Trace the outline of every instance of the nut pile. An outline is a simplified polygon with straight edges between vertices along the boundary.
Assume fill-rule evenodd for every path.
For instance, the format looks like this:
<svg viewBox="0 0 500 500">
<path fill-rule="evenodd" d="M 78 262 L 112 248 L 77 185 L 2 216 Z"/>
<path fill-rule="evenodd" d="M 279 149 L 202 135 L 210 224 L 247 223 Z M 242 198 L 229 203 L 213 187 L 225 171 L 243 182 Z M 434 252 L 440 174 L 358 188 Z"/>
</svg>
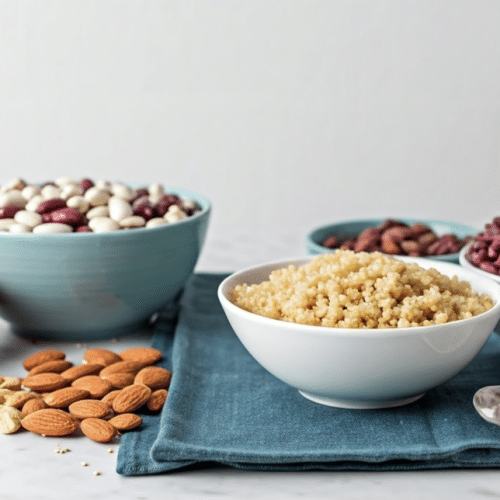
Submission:
<svg viewBox="0 0 500 500">
<path fill-rule="evenodd" d="M 14 233 L 30 233 L 104 232 L 145 227 L 156 227 L 185 219 L 199 212 L 200 208 L 194 200 L 182 199 L 175 194 L 167 193 L 162 185 L 157 183 L 138 189 L 132 188 L 123 183 L 104 181 L 95 182 L 89 179 L 76 180 L 64 177 L 41 185 L 29 184 L 18 178 L 0 187 L 0 231 Z"/>
<path fill-rule="evenodd" d="M 500 217 L 495 217 L 492 222 L 485 225 L 484 231 L 476 235 L 464 257 L 473 265 L 485 271 L 496 275 L 500 275 Z"/>
<path fill-rule="evenodd" d="M 378 226 L 367 228 L 358 235 L 343 241 L 334 236 L 327 237 L 321 245 L 327 248 L 339 248 L 345 250 L 352 250 L 356 252 L 373 252 L 377 251 L 388 254 L 397 255 L 421 256 L 442 255 L 458 252 L 472 237 L 461 239 L 452 233 L 439 236 L 433 232 L 431 228 L 421 223 L 417 223 L 410 226 L 400 221 L 388 219 Z"/>
<path fill-rule="evenodd" d="M 163 406 L 167 397 L 172 372 L 155 364 L 163 357 L 158 349 L 138 347 L 125 350 L 119 353 L 100 348 L 86 349 L 82 364 L 74 365 L 66 360 L 65 353 L 55 349 L 41 350 L 23 361 L 23 367 L 29 372 L 25 378 L 0 377 L 0 433 L 11 434 L 22 428 L 39 435 L 56 437 L 71 435 L 79 429 L 86 436 L 96 442 L 106 443 L 122 432 L 136 428 L 142 423 L 142 417 L 135 412 L 141 409 L 158 412 Z"/>
</svg>

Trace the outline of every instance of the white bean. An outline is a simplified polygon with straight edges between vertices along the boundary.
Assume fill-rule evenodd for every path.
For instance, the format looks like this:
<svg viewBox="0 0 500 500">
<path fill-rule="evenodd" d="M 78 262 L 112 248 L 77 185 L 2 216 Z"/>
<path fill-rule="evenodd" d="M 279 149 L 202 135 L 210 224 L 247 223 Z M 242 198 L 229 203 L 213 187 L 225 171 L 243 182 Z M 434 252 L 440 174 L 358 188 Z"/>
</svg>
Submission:
<svg viewBox="0 0 500 500">
<path fill-rule="evenodd" d="M 16 189 L 11 190 L 6 192 L 0 195 L 0 206 L 10 205 L 14 205 L 21 208 L 24 208 L 27 202 L 23 196 L 21 191 Z"/>
<path fill-rule="evenodd" d="M 162 226 L 168 224 L 168 221 L 166 220 L 162 217 L 156 217 L 151 219 L 146 222 L 146 227 L 149 228 Z"/>
<path fill-rule="evenodd" d="M 139 216 L 129 216 L 119 221 L 120 226 L 125 229 L 136 228 L 145 226 L 146 221 L 143 217 Z"/>
<path fill-rule="evenodd" d="M 64 177 L 64 176 L 56 179 L 54 182 L 56 185 L 62 188 L 67 185 L 75 185 L 79 184 L 73 179 L 69 177 Z"/>
<path fill-rule="evenodd" d="M 102 232 L 115 231 L 121 229 L 118 223 L 112 219 L 108 217 L 95 217 L 90 219 L 88 225 L 90 229 L 94 232 L 98 233 Z"/>
<path fill-rule="evenodd" d="M 166 220 L 170 223 L 179 221 L 184 219 L 188 217 L 186 213 L 181 210 L 177 205 L 171 205 L 164 216 L 165 221 Z"/>
<path fill-rule="evenodd" d="M 75 196 L 79 195 L 83 195 L 83 191 L 81 187 L 76 184 L 67 184 L 62 187 L 61 196 L 62 199 L 67 200 L 72 197 Z"/>
<path fill-rule="evenodd" d="M 10 226 L 9 231 L 9 232 L 14 233 L 28 233 L 32 231 L 32 228 L 22 223 L 15 223 Z"/>
<path fill-rule="evenodd" d="M 41 190 L 39 186 L 33 185 L 27 185 L 21 192 L 23 196 L 26 200 L 31 200 L 35 195 L 39 195 Z"/>
<path fill-rule="evenodd" d="M 110 192 L 111 190 L 111 182 L 104 180 L 99 180 L 95 183 L 95 187 L 96 187 L 99 189 Z"/>
<path fill-rule="evenodd" d="M 26 186 L 26 182 L 23 179 L 19 178 L 15 178 L 10 181 L 6 184 L 4 185 L 6 190 L 13 190 L 13 189 L 17 190 L 21 190 Z"/>
<path fill-rule="evenodd" d="M 117 196 L 113 196 L 108 199 L 109 217 L 118 222 L 125 218 L 129 217 L 133 215 L 133 209 L 129 202 Z"/>
<path fill-rule="evenodd" d="M 19 210 L 14 216 L 14 220 L 19 223 L 26 225 L 30 228 L 34 228 L 42 223 L 42 219 L 41 215 L 36 212 L 25 210 Z"/>
<path fill-rule="evenodd" d="M 0 219 L 0 231 L 9 231 L 10 227 L 15 224 L 16 224 L 16 221 L 12 218 L 6 218 L 4 219 Z"/>
<path fill-rule="evenodd" d="M 72 232 L 72 227 L 66 224 L 59 223 L 55 223 L 49 222 L 51 223 L 44 223 L 37 226 L 33 229 L 33 233 L 41 234 L 60 233 L 67 233 Z"/>
<path fill-rule="evenodd" d="M 95 186 L 90 188 L 85 192 L 84 196 L 91 206 L 95 207 L 96 206 L 106 205 L 110 197 L 110 193 Z"/>
<path fill-rule="evenodd" d="M 109 215 L 109 209 L 107 205 L 101 205 L 103 206 L 99 206 L 92 208 L 85 214 L 88 219 L 91 219 L 97 217 L 108 217 Z"/>
<path fill-rule="evenodd" d="M 111 193 L 115 196 L 117 196 L 124 199 L 128 201 L 132 200 L 135 196 L 135 190 L 132 189 L 124 184 L 120 183 L 114 183 L 111 187 Z"/>
<path fill-rule="evenodd" d="M 55 198 L 60 198 L 62 189 L 58 187 L 50 184 L 48 184 L 41 189 L 41 194 L 42 196 L 45 200 Z"/>
<path fill-rule="evenodd" d="M 26 203 L 26 204 L 24 208 L 27 210 L 32 211 L 36 211 L 41 202 L 45 200 L 44 199 L 41 195 L 42 194 L 38 194 L 34 196 Z"/>
<path fill-rule="evenodd" d="M 71 208 L 74 208 L 78 210 L 83 214 L 85 214 L 89 209 L 90 205 L 88 201 L 81 195 L 76 195 L 71 197 L 66 200 L 66 205 Z M 96 207 L 94 210 L 101 207 Z"/>
</svg>

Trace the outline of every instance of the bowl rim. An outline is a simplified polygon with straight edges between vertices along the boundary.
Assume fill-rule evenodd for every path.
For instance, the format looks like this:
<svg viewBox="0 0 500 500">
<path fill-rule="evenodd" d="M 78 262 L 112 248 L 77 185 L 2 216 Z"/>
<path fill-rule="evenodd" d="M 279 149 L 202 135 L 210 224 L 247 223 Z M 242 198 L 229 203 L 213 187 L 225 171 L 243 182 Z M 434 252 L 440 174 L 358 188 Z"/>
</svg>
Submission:
<svg viewBox="0 0 500 500">
<path fill-rule="evenodd" d="M 466 269 L 470 270 L 475 273 L 482 277 L 492 280 L 500 284 L 500 276 L 490 273 L 479 268 L 468 261 L 465 256 L 472 242 L 470 242 L 465 246 L 463 247 L 459 253 L 459 264 Z"/>
<path fill-rule="evenodd" d="M 308 232 L 305 237 L 306 244 L 320 253 L 330 252 L 334 249 L 329 249 L 321 245 L 314 240 L 315 235 L 329 228 L 335 228 L 336 226 L 360 223 L 366 223 L 378 225 L 384 221 L 390 219 L 412 224 L 420 222 L 429 225 L 440 225 L 461 227 L 465 230 L 471 230 L 471 236 L 475 236 L 480 230 L 473 226 L 457 222 L 437 219 L 433 219 L 409 217 L 373 217 L 369 218 L 365 218 L 342 220 L 321 225 L 315 227 Z M 451 259 L 452 258 L 458 258 L 459 252 L 448 254 L 441 256 L 427 256 L 421 258 L 439 260 L 439 257 Z M 404 254 L 398 254 L 397 256 L 404 256 Z"/>
<path fill-rule="evenodd" d="M 197 213 L 184 219 L 171 223 L 155 227 L 139 227 L 129 231 L 123 230 L 103 232 L 98 233 L 92 232 L 85 232 L 77 233 L 73 232 L 65 233 L 35 233 L 31 232 L 25 233 L 11 233 L 7 231 L 0 231 L 0 238 L 7 238 L 10 240 L 43 239 L 70 239 L 74 237 L 76 242 L 83 239 L 102 238 L 123 238 L 135 233 L 137 236 L 137 231 L 152 233 L 171 230 L 172 227 L 179 227 L 183 225 L 190 224 L 202 217 L 204 217 L 211 212 L 212 204 L 210 200 L 204 195 L 192 190 L 180 187 L 164 186 L 165 191 L 169 191 L 175 194 L 177 193 L 184 197 L 192 196 L 194 200 L 202 205 L 201 210 Z M 75 238 L 75 234 L 79 235 Z"/>
<path fill-rule="evenodd" d="M 487 277 L 481 276 L 457 264 L 448 262 L 436 261 L 419 257 L 398 256 L 394 258 L 418 264 L 425 268 L 442 267 L 451 269 L 459 269 L 458 273 L 469 274 L 473 280 L 478 280 L 483 288 L 488 290 L 488 294 L 495 303 L 491 309 L 473 317 L 437 325 L 407 327 L 401 328 L 381 328 L 373 329 L 328 327 L 296 323 L 270 318 L 253 313 L 241 308 L 230 301 L 227 295 L 227 289 L 230 283 L 237 280 L 246 274 L 268 267 L 272 270 L 282 268 L 291 265 L 301 265 L 310 261 L 317 256 L 309 256 L 283 259 L 252 266 L 233 273 L 226 277 L 220 284 L 217 291 L 218 298 L 223 308 L 245 319 L 254 323 L 277 327 L 281 329 L 292 330 L 308 335 L 331 336 L 348 336 L 354 338 L 382 338 L 400 336 L 410 336 L 421 335 L 428 331 L 435 333 L 439 331 L 445 332 L 454 327 L 459 322 L 462 326 L 465 322 L 469 323 L 480 321 L 486 317 L 497 315 L 500 310 L 500 290 L 496 282 Z M 466 279 L 455 273 L 462 280 Z"/>
</svg>

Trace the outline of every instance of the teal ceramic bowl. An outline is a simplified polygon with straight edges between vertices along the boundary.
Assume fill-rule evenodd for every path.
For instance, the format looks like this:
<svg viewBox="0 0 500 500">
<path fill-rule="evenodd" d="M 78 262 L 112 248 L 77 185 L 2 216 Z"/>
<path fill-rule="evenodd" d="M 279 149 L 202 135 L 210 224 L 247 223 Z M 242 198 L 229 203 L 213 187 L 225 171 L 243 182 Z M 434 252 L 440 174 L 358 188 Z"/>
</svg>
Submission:
<svg viewBox="0 0 500 500">
<path fill-rule="evenodd" d="M 14 332 L 26 336 L 58 340 L 88 340 L 114 337 L 134 332 L 180 292 L 193 272 L 205 239 L 211 208 L 209 200 L 197 193 L 185 189 L 167 188 L 169 192 L 197 202 L 202 209 L 199 213 L 181 221 L 158 227 L 116 231 L 107 233 L 27 234 L 0 233 L 0 316 L 8 322 Z"/>
<path fill-rule="evenodd" d="M 375 218 L 371 219 L 363 219 L 339 222 L 321 226 L 314 229 L 307 234 L 305 240 L 305 247 L 309 255 L 316 255 L 322 253 L 333 252 L 334 250 L 322 246 L 322 242 L 330 235 L 334 235 L 342 241 L 349 238 L 357 235 L 367 228 L 377 226 L 384 222 L 388 218 Z M 439 236 L 449 233 L 454 234 L 461 239 L 470 236 L 474 236 L 479 232 L 478 228 L 453 222 L 437 220 L 392 217 L 395 219 L 409 225 L 416 223 L 422 223 L 428 226 Z M 424 257 L 442 261 L 456 263 L 459 261 L 459 252 L 451 254 Z"/>
</svg>

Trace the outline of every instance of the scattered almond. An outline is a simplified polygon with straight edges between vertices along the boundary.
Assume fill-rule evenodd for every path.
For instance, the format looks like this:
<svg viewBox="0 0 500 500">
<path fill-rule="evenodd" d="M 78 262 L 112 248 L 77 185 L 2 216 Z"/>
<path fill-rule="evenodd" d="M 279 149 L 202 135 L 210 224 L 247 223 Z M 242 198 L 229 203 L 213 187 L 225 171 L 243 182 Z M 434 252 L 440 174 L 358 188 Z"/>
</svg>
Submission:
<svg viewBox="0 0 500 500">
<path fill-rule="evenodd" d="M 113 410 L 117 413 L 127 413 L 132 412 L 138 409 L 146 403 L 150 397 L 152 392 L 150 388 L 141 384 L 135 384 L 122 389 L 121 392 L 116 397 L 113 402 Z"/>
<path fill-rule="evenodd" d="M 29 375 L 33 375 L 39 373 L 45 373 L 50 372 L 57 373 L 61 373 L 71 367 L 72 363 L 67 360 L 59 359 L 57 360 L 53 360 L 42 363 L 36 366 L 31 370 L 30 369 Z"/>
<path fill-rule="evenodd" d="M 111 391 L 102 398 L 101 401 L 107 404 L 111 407 L 112 407 L 112 402 L 121 391 L 118 389 L 116 389 Z"/>
<path fill-rule="evenodd" d="M 26 358 L 22 363 L 24 368 L 28 371 L 32 370 L 36 366 L 45 362 L 58 359 L 65 359 L 65 353 L 59 350 L 51 349 L 40 351 Z"/>
<path fill-rule="evenodd" d="M 164 389 L 168 388 L 170 383 L 171 377 L 171 372 L 164 368 L 157 366 L 147 366 L 139 371 L 136 376 L 134 380 L 134 384 L 142 384 L 150 387 L 153 391 L 159 389 Z"/>
<path fill-rule="evenodd" d="M 35 394 L 29 392 L 23 391 L 17 391 L 12 394 L 6 398 L 4 403 L 6 407 L 7 406 L 13 407 L 17 409 L 21 409 L 28 400 L 36 398 Z"/>
<path fill-rule="evenodd" d="M 135 374 L 139 372 L 145 365 L 139 362 L 135 361 L 121 361 L 108 366 L 107 366 L 101 370 L 99 374 L 103 377 L 116 373 L 131 373 Z"/>
<path fill-rule="evenodd" d="M 16 408 L 3 405 L 0 405 L 0 433 L 7 434 L 11 434 L 15 432 L 21 428 L 21 423 L 23 418 L 23 414 Z"/>
<path fill-rule="evenodd" d="M 22 426 L 29 431 L 40 435 L 51 436 L 64 436 L 72 434 L 79 428 L 78 421 L 71 415 L 69 413 L 59 409 L 47 408 L 28 414 L 22 421 Z"/>
<path fill-rule="evenodd" d="M 23 385 L 27 388 L 33 391 L 40 392 L 51 392 L 58 389 L 62 388 L 68 385 L 69 381 L 61 376 L 60 374 L 54 373 L 41 373 L 33 375 L 28 375 L 23 381 Z"/>
<path fill-rule="evenodd" d="M 89 375 L 95 375 L 99 373 L 102 369 L 103 365 L 95 363 L 88 363 L 74 366 L 62 372 L 61 375 L 64 378 L 72 382 L 77 379 Z"/>
<path fill-rule="evenodd" d="M 42 398 L 35 398 L 26 402 L 23 406 L 21 412 L 22 410 L 23 415 L 29 415 L 29 414 L 42 409 L 48 408 L 48 406 Z"/>
<path fill-rule="evenodd" d="M 72 403 L 89 397 L 91 393 L 87 390 L 73 387 L 66 387 L 50 393 L 46 396 L 43 399 L 48 406 L 55 408 L 65 408 L 69 407 Z"/>
<path fill-rule="evenodd" d="M 72 386 L 77 388 L 89 390 L 91 397 L 98 399 L 102 398 L 105 395 L 112 390 L 112 386 L 110 382 L 105 379 L 100 377 L 97 375 L 89 375 L 77 379 L 72 382 Z"/>
<path fill-rule="evenodd" d="M 163 408 L 169 392 L 165 389 L 158 389 L 152 393 L 147 403 L 147 407 L 149 410 L 154 412 L 159 411 Z"/>
<path fill-rule="evenodd" d="M 139 362 L 143 364 L 143 366 L 151 365 L 161 360 L 162 356 L 162 352 L 157 349 L 153 348 L 143 347 L 138 347 L 127 349 L 119 353 L 121 357 L 124 360 Z"/>
<path fill-rule="evenodd" d="M 99 364 L 103 366 L 107 366 L 117 362 L 122 361 L 122 359 L 119 355 L 112 351 L 107 349 L 99 348 L 92 348 L 86 350 L 84 354 L 83 359 L 84 363 Z"/>
<path fill-rule="evenodd" d="M 110 382 L 115 389 L 121 389 L 128 386 L 133 384 L 135 377 L 133 373 L 113 373 L 102 377 Z"/>
<path fill-rule="evenodd" d="M 108 404 L 98 400 L 90 399 L 85 399 L 78 401 L 71 404 L 68 409 L 71 414 L 75 417 L 82 420 L 89 418 L 104 418 L 110 415 L 112 410 Z"/>
<path fill-rule="evenodd" d="M 132 413 L 124 413 L 115 416 L 110 419 L 109 423 L 119 431 L 125 431 L 133 429 L 137 427 L 142 424 L 142 419 L 139 415 Z"/>
<path fill-rule="evenodd" d="M 89 438 L 97 442 L 104 443 L 109 442 L 116 436 L 117 432 L 116 428 L 107 421 L 97 418 L 86 418 L 80 423 L 80 427 L 83 433 Z"/>
</svg>

